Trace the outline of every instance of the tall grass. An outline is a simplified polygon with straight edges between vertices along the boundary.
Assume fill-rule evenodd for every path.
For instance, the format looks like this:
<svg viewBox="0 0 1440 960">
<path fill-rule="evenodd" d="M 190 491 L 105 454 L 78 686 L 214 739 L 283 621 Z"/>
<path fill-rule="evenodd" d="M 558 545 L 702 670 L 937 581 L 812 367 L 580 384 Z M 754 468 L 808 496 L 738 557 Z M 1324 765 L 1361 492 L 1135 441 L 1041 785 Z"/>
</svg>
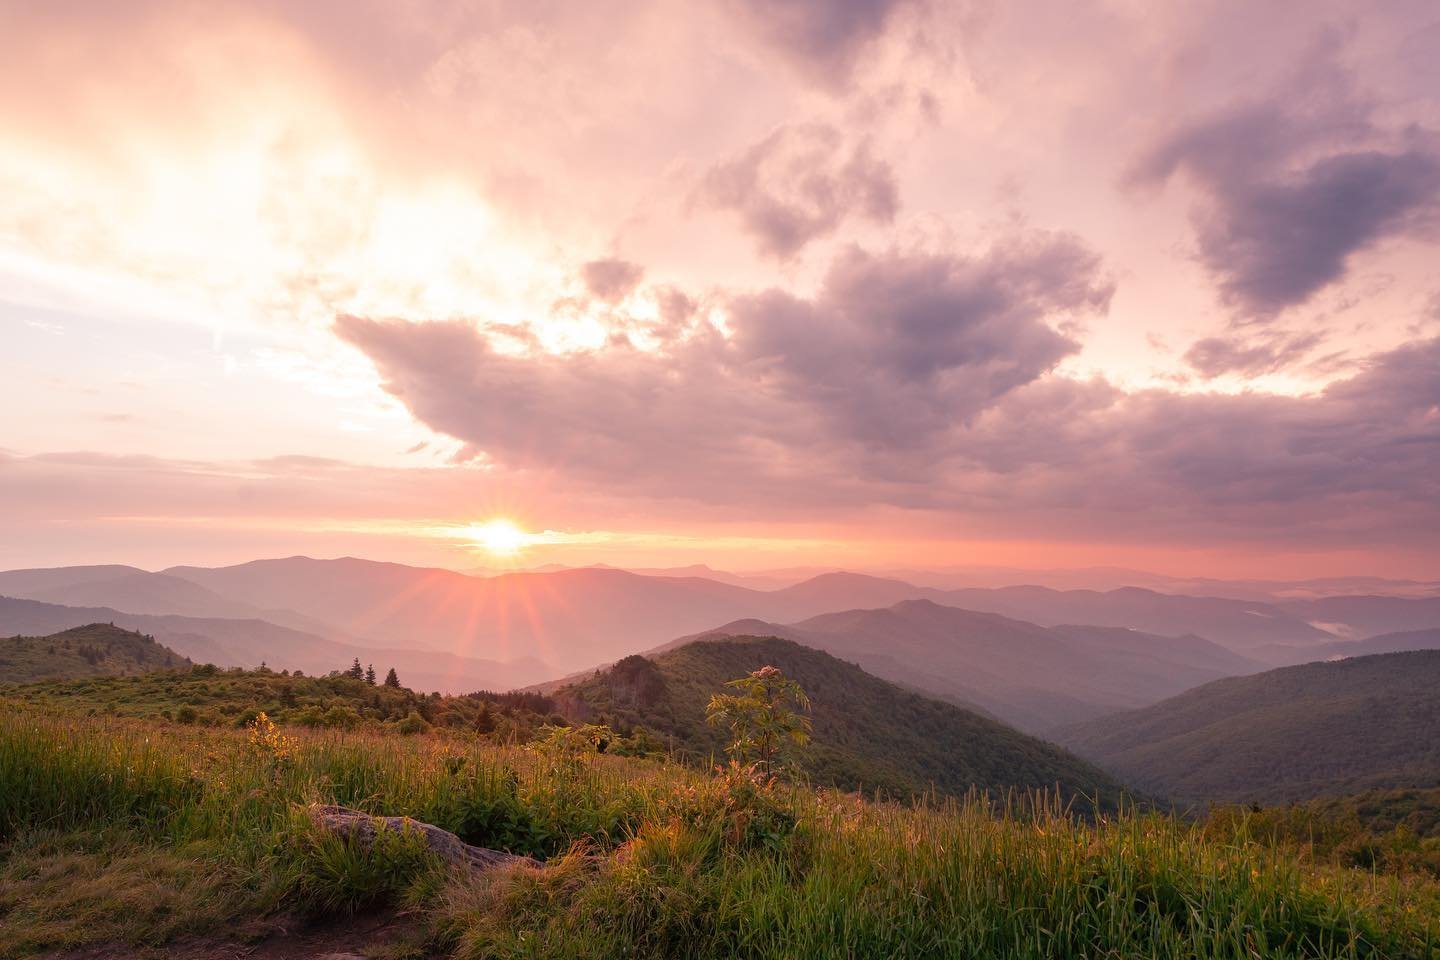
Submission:
<svg viewBox="0 0 1440 960">
<path fill-rule="evenodd" d="M 0 839 L 11 862 L 43 848 L 37 837 L 82 835 L 171 858 L 191 856 L 224 865 L 257 909 L 347 910 L 385 896 L 403 896 L 431 919 L 434 947 L 461 957 L 1436 957 L 1438 890 L 1432 881 L 1344 870 L 1311 862 L 1295 850 L 1253 842 L 1240 822 L 1225 834 L 1159 814 L 1125 813 L 1093 823 L 1072 816 L 1049 797 L 939 800 L 918 809 L 796 787 L 754 796 L 683 766 L 605 757 L 577 761 L 458 738 L 302 732 L 285 757 L 252 748 L 242 732 L 183 728 L 135 721 L 57 716 L 0 705 Z M 404 843 L 365 853 L 313 833 L 298 807 L 312 801 L 434 822 L 473 843 L 549 858 L 546 869 L 511 868 L 476 877 L 446 875 Z M 26 915 L 22 894 L 0 899 L 0 922 Z"/>
</svg>

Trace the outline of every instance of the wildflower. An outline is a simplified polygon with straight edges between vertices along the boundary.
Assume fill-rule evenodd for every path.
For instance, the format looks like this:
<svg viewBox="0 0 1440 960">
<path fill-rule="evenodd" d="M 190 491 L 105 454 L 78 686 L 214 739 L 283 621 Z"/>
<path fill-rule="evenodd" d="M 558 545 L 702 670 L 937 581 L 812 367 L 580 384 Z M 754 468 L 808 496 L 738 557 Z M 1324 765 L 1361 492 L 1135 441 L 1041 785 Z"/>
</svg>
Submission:
<svg viewBox="0 0 1440 960">
<path fill-rule="evenodd" d="M 298 742 L 294 738 L 282 734 L 271 719 L 262 710 L 249 725 L 250 733 L 248 743 L 251 750 L 256 755 L 270 760 L 277 765 L 289 763 L 294 760 Z"/>
</svg>

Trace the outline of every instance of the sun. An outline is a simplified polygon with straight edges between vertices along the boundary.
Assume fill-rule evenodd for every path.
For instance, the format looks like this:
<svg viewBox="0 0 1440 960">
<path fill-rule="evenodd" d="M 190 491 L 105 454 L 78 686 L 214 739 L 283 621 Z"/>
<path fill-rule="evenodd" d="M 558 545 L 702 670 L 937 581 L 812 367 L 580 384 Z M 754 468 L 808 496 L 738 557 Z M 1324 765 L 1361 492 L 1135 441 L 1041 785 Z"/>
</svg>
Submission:
<svg viewBox="0 0 1440 960">
<path fill-rule="evenodd" d="M 496 518 L 470 528 L 469 532 L 476 544 L 494 556 L 513 556 L 530 543 L 532 537 L 510 520 L 502 518 Z"/>
</svg>

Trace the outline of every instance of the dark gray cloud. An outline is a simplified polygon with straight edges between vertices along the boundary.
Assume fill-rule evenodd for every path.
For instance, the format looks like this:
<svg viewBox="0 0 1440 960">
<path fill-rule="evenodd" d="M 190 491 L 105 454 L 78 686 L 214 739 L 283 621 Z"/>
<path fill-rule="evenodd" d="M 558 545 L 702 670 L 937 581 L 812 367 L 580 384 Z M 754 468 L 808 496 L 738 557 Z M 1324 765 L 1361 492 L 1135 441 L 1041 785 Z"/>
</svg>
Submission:
<svg viewBox="0 0 1440 960">
<path fill-rule="evenodd" d="M 589 292 L 598 299 L 611 303 L 621 300 L 635 288 L 643 277 L 644 271 L 639 265 L 617 258 L 604 258 L 585 263 L 582 267 L 581 274 Z"/>
<path fill-rule="evenodd" d="M 1230 336 L 1205 338 L 1194 343 L 1185 353 L 1184 360 L 1202 376 L 1210 379 L 1227 374 L 1239 374 L 1250 377 L 1274 372 L 1301 360 L 1326 338 L 1321 332 L 1311 332 L 1292 336 L 1280 335 L 1263 335 L 1256 337 Z"/>
<path fill-rule="evenodd" d="M 827 86 L 843 86 L 855 65 L 868 46 L 883 33 L 893 13 L 915 0 L 731 0 L 731 6 L 743 22 L 808 77 Z"/>
<path fill-rule="evenodd" d="M 1185 175 L 1201 194 L 1193 219 L 1199 258 L 1211 275 L 1224 301 L 1250 319 L 1265 319 L 1300 303 L 1346 275 L 1352 256 L 1385 239 L 1412 231 L 1440 199 L 1440 162 L 1431 137 L 1414 127 L 1387 132 L 1371 117 L 1377 110 L 1351 93 L 1348 76 L 1334 63 L 1335 50 L 1327 46 L 1303 65 L 1291 82 L 1268 98 L 1240 104 L 1180 126 L 1148 150 L 1127 176 L 1131 183 L 1157 185 L 1177 174 Z"/>
<path fill-rule="evenodd" d="M 391 390 L 421 420 L 502 464 L 560 469 L 608 484 L 620 476 L 673 493 L 678 488 L 722 490 L 741 475 L 748 491 L 817 471 L 876 475 L 930 460 L 942 437 L 951 434 L 1007 393 L 1042 375 L 1078 346 L 1048 322 L 1105 309 L 1111 290 L 1095 255 L 1067 236 L 1042 235 L 1002 245 L 983 257 L 849 251 L 837 258 L 814 299 L 771 290 L 729 299 L 727 337 L 692 309 L 684 327 L 657 349 L 638 349 L 620 324 L 602 350 L 565 355 L 499 351 L 472 325 L 340 317 L 335 330 L 370 356 Z"/>
<path fill-rule="evenodd" d="M 855 217 L 879 223 L 890 223 L 899 207 L 896 177 L 889 164 L 873 156 L 866 140 L 851 144 L 839 130 L 823 123 L 783 126 L 739 155 L 710 169 L 701 187 L 700 198 L 713 205 L 734 211 L 764 253 L 784 259 L 797 254 L 808 242 L 835 231 L 847 218 Z"/>
<path fill-rule="evenodd" d="M 1074 534 L 1111 532 L 1159 539 L 1167 536 L 1367 547 L 1379 543 L 1433 544 L 1440 526 L 1440 338 L 1416 342 L 1371 358 L 1352 376 L 1315 395 L 1183 393 L 1155 389 L 1128 393 L 1105 383 L 1046 378 L 1014 392 L 980 418 L 944 471 L 986 516 L 996 516 L 995 533 L 1041 521 Z M 950 494 L 949 507 L 966 503 Z"/>
<path fill-rule="evenodd" d="M 1186 393 L 1155 389 L 1128 392 L 1102 380 L 1077 381 L 1050 371 L 1075 345 L 1050 326 L 1061 316 L 1102 309 L 1109 292 L 1093 257 L 1073 242 L 1052 236 L 1001 248 L 982 258 L 848 253 L 837 259 L 817 296 L 808 299 L 773 290 L 732 299 L 726 337 L 691 312 L 683 333 L 657 351 L 636 349 L 618 335 L 602 350 L 563 356 L 502 354 L 472 325 L 341 317 L 336 332 L 371 356 L 390 389 L 428 426 L 464 441 L 495 468 L 577 490 L 619 491 L 646 510 L 742 511 L 775 520 L 845 516 L 860 508 L 896 508 L 932 519 L 935 534 L 1055 537 L 1187 537 L 1187 542 L 1262 539 L 1274 545 L 1421 544 L 1440 531 L 1440 338 L 1421 340 L 1370 358 L 1318 395 Z M 1264 364 L 1288 346 L 1279 340 L 1265 357 L 1237 344 L 1209 359 L 1218 366 Z"/>
</svg>

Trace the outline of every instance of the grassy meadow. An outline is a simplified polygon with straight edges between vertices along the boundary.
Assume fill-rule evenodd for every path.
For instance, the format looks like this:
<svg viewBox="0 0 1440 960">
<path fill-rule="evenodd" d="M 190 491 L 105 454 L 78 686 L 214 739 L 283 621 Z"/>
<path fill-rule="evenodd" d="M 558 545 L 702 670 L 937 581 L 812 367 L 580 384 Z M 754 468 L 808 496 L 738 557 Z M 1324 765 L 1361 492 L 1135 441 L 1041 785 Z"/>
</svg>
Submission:
<svg viewBox="0 0 1440 960">
<path fill-rule="evenodd" d="M 1349 869 L 1307 854 L 1302 844 L 1256 840 L 1245 817 L 1197 825 L 1159 814 L 1124 814 L 1090 823 L 1037 796 L 998 805 L 982 797 L 904 806 L 786 785 L 758 786 L 747 778 L 660 761 L 577 753 L 560 747 L 507 747 L 448 731 L 411 736 L 373 730 L 201 728 L 155 719 L 95 716 L 0 700 L 0 957 L 16 958 L 94 943 L 158 944 L 183 936 L 229 935 L 266 916 L 326 916 L 373 908 L 409 910 L 419 931 L 406 948 L 416 956 L 495 957 L 1431 957 L 1440 941 L 1440 886 L 1421 874 Z M 472 877 L 449 874 L 409 837 L 397 834 L 367 851 L 316 831 L 302 809 L 314 801 L 434 822 L 472 843 L 542 857 L 544 869 L 515 866 Z"/>
</svg>

